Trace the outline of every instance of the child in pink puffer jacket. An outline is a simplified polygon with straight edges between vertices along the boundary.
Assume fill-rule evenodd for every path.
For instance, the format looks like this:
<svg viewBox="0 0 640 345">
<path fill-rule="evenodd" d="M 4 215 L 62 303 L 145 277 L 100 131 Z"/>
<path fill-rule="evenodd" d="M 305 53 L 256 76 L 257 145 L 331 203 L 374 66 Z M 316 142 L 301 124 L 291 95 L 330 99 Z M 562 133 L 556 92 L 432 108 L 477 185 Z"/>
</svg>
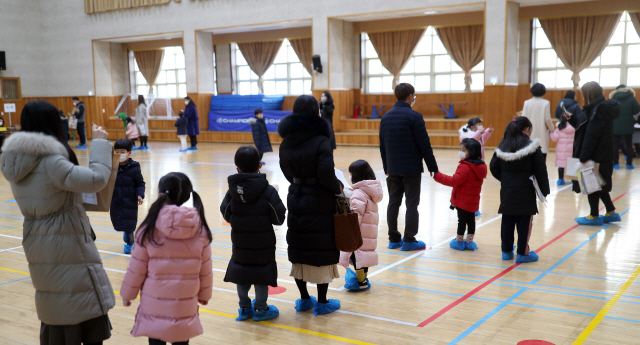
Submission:
<svg viewBox="0 0 640 345">
<path fill-rule="evenodd" d="M 378 203 L 382 200 L 383 196 L 382 187 L 369 164 L 363 160 L 358 160 L 350 165 L 349 170 L 353 184 L 351 187 L 353 191 L 350 198 L 351 209 L 358 214 L 360 228 L 363 240 L 363 244 L 359 249 L 352 253 L 340 252 L 340 264 L 346 268 L 347 272 L 345 278 L 345 288 L 353 291 L 366 290 L 371 286 L 367 278 L 368 268 L 378 264 L 378 255 L 375 251 L 377 244 L 379 216 L 378 211 Z M 354 266 L 355 272 L 349 268 L 350 261 Z"/>
<path fill-rule="evenodd" d="M 148 215 L 138 229 L 131 260 L 123 281 L 120 293 L 123 299 L 124 306 L 130 306 L 140 293 L 140 301 L 131 335 L 149 337 L 149 344 L 164 344 L 168 342 L 184 345 L 192 338 L 204 332 L 198 316 L 198 303 L 206 306 L 212 295 L 211 233 L 205 219 L 203 204 L 198 194 L 193 190 L 191 182 L 184 173 L 174 172 L 163 176 L 159 183 L 160 197 L 151 205 Z M 192 195 L 194 208 L 181 207 Z"/>
<path fill-rule="evenodd" d="M 564 177 L 564 173 L 567 166 L 567 159 L 573 157 L 573 147 L 575 128 L 570 125 L 566 116 L 564 113 L 554 132 L 550 132 L 550 139 L 557 143 L 556 148 L 556 167 L 558 167 L 559 181 L 558 179 L 557 185 L 565 185 Z"/>
</svg>

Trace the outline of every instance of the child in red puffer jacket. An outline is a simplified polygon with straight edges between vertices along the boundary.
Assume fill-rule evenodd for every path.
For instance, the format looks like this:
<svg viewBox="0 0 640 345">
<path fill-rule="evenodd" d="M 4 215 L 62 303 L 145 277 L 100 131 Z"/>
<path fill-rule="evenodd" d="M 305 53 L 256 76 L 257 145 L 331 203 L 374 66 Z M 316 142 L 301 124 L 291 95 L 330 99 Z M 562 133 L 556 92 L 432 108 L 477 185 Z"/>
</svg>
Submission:
<svg viewBox="0 0 640 345">
<path fill-rule="evenodd" d="M 487 175 L 487 169 L 486 165 L 482 159 L 482 145 L 476 140 L 471 138 L 467 138 L 462 140 L 459 153 L 460 163 L 454 175 L 450 176 L 437 172 L 434 177 L 437 182 L 447 186 L 453 187 L 451 200 L 452 208 L 455 207 L 458 214 L 458 221 L 457 236 L 450 243 L 450 247 L 457 250 L 477 250 L 478 248 L 474 241 L 475 227 L 475 212 L 479 210 L 480 193 L 482 188 L 483 181 Z M 464 239 L 465 229 L 467 232 L 466 242 Z"/>
</svg>

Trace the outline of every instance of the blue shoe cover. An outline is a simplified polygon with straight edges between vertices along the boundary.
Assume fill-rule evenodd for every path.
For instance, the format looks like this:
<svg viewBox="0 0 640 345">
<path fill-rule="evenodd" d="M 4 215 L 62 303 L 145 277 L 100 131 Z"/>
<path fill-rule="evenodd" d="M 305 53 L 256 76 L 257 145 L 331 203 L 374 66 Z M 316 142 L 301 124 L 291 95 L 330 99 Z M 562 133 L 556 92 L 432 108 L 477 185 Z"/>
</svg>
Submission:
<svg viewBox="0 0 640 345">
<path fill-rule="evenodd" d="M 402 246 L 401 251 L 413 251 L 422 250 L 426 248 L 426 244 L 422 241 L 418 241 L 416 242 L 403 242 Z"/>
<path fill-rule="evenodd" d="M 528 255 L 520 255 L 518 254 L 516 259 L 516 263 L 526 263 L 538 261 L 539 257 L 538 256 L 534 251 L 530 251 L 530 254 Z"/>
<path fill-rule="evenodd" d="M 188 148 L 186 149 L 188 150 L 197 150 L 197 147 L 190 147 Z"/>
<path fill-rule="evenodd" d="M 179 152 L 186 152 L 187 150 L 186 149 L 184 150 L 180 149 Z"/>
<path fill-rule="evenodd" d="M 335 299 L 330 299 L 329 298 L 328 303 L 317 303 L 314 309 L 314 316 L 328 314 L 334 312 L 339 309 L 340 309 L 340 301 Z"/>
<path fill-rule="evenodd" d="M 402 247 L 403 243 L 402 239 L 400 242 L 389 242 L 388 249 L 396 249 Z"/>
<path fill-rule="evenodd" d="M 557 181 L 557 185 L 560 186 L 561 186 L 565 185 L 565 183 L 564 179 L 560 179 Z"/>
<path fill-rule="evenodd" d="M 614 164 L 613 168 L 614 170 L 618 170 L 619 168 L 619 164 Z"/>
<path fill-rule="evenodd" d="M 614 222 L 620 222 L 621 220 L 621 216 L 617 213 L 615 213 L 608 216 L 600 216 L 604 223 L 606 224 Z"/>
<path fill-rule="evenodd" d="M 502 252 L 502 260 L 512 260 L 514 258 L 514 254 L 513 250 L 510 252 Z M 515 250 L 516 247 L 514 245 L 513 249 Z"/>
<path fill-rule="evenodd" d="M 598 217 L 598 218 L 589 219 L 586 217 L 578 217 L 580 218 L 575 218 L 575 221 L 580 225 L 596 226 L 600 226 L 604 225 L 604 223 L 603 218 Z"/>
<path fill-rule="evenodd" d="M 302 312 L 307 311 L 315 307 L 317 303 L 317 299 L 311 295 L 311 299 L 297 299 L 295 303 L 295 308 L 297 312 Z"/>
<path fill-rule="evenodd" d="M 476 217 L 478 217 L 482 215 L 480 211 L 476 211 L 475 214 Z"/>
<path fill-rule="evenodd" d="M 477 250 L 479 249 L 475 242 L 471 241 L 471 242 L 464 241 L 465 249 L 466 250 Z"/>
<path fill-rule="evenodd" d="M 254 309 L 252 308 L 240 308 L 238 309 L 239 317 L 235 319 L 237 320 L 235 321 L 242 321 L 253 318 L 254 316 Z"/>
<path fill-rule="evenodd" d="M 453 249 L 463 251 L 465 250 L 465 245 L 464 240 L 459 242 L 454 238 L 455 239 L 452 239 L 450 243 L 450 247 Z"/>
<path fill-rule="evenodd" d="M 124 247 L 124 254 L 131 254 L 131 253 L 133 246 L 134 245 L 129 245 L 125 244 Z"/>
<path fill-rule="evenodd" d="M 635 164 L 630 164 L 632 165 L 626 165 L 626 169 L 629 170 L 631 170 L 635 168 L 634 165 Z"/>
<path fill-rule="evenodd" d="M 276 306 L 270 305 L 269 304 L 268 309 L 269 310 L 263 311 L 254 311 L 253 316 L 253 321 L 257 321 L 256 322 L 268 320 L 275 318 L 279 316 L 279 311 Z"/>
<path fill-rule="evenodd" d="M 345 283 L 344 288 L 353 291 L 359 291 L 360 287 L 358 282 L 356 273 L 351 269 L 350 268 L 346 270 L 345 279 Z"/>
</svg>

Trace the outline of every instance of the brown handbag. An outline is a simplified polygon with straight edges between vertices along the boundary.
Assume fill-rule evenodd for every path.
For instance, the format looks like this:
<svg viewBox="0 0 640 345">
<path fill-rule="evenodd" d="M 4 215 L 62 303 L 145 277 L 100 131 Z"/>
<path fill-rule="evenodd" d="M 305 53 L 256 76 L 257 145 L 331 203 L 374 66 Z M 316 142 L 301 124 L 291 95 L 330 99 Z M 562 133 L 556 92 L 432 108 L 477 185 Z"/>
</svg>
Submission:
<svg viewBox="0 0 640 345">
<path fill-rule="evenodd" d="M 119 155 L 115 153 L 112 148 L 111 170 L 109 179 L 106 185 L 101 191 L 94 193 L 83 193 L 83 205 L 86 211 L 99 212 L 109 212 L 119 166 Z"/>
<path fill-rule="evenodd" d="M 341 196 L 337 198 L 337 212 L 334 216 L 335 243 L 338 250 L 345 252 L 353 252 L 358 249 L 363 245 L 363 241 L 358 220 L 358 214 L 350 211 L 349 199 L 344 196 L 344 192 L 341 185 Z"/>
</svg>

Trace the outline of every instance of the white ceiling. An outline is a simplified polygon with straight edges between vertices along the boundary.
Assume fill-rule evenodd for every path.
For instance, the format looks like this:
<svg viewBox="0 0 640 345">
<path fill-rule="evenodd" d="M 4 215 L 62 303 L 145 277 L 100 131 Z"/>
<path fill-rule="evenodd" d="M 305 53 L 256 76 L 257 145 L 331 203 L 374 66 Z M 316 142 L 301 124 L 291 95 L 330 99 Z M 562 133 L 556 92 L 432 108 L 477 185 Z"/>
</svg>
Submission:
<svg viewBox="0 0 640 345">
<path fill-rule="evenodd" d="M 342 17 L 340 19 L 351 22 L 358 22 L 375 20 L 411 17 L 430 15 L 456 13 L 469 12 L 484 11 L 484 4 L 474 4 L 472 5 L 467 5 L 443 7 L 406 10 L 394 12 L 374 13 Z"/>
<path fill-rule="evenodd" d="M 272 30 L 285 29 L 304 27 L 310 27 L 312 24 L 311 20 L 299 20 L 297 21 L 291 21 L 275 23 L 268 24 L 264 24 L 245 26 L 241 26 L 215 29 L 205 30 L 202 31 L 209 32 L 216 34 L 223 34 L 234 33 L 251 32 Z"/>
<path fill-rule="evenodd" d="M 100 41 L 106 41 L 116 43 L 124 43 L 144 41 L 161 40 L 166 40 L 178 38 L 182 38 L 183 36 L 182 32 L 173 32 L 175 33 L 154 34 L 152 35 L 134 36 L 122 38 L 104 39 Z"/>
</svg>

